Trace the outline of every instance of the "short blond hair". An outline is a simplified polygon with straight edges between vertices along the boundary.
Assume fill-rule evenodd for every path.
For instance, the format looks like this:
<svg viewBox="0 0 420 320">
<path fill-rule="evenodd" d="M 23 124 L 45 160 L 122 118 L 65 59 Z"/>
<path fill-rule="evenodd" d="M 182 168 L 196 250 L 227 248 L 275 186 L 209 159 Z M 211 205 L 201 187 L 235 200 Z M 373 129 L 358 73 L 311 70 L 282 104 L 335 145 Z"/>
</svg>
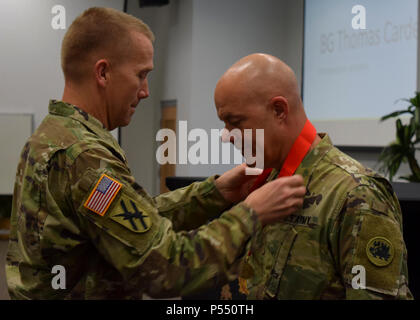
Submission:
<svg viewBox="0 0 420 320">
<path fill-rule="evenodd" d="M 153 42 L 155 38 L 149 27 L 141 20 L 133 16 L 111 8 L 104 8 L 94 7 L 88 9 L 75 19 L 64 36 L 62 43 L 61 54 L 61 66 L 66 80 L 79 81 L 83 79 L 89 66 L 88 62 L 93 53 L 101 56 L 115 62 L 124 58 L 129 54 L 132 42 L 130 32 L 135 31 L 139 32 L 145 35 L 149 40 Z"/>
</svg>

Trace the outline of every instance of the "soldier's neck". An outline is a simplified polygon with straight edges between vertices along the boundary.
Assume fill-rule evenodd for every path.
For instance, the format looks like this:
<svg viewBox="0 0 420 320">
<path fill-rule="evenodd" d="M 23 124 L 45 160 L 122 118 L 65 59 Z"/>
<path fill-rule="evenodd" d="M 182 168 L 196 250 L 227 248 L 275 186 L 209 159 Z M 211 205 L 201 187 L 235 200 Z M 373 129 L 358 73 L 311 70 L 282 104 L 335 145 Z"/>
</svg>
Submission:
<svg viewBox="0 0 420 320">
<path fill-rule="evenodd" d="M 317 134 L 307 153 L 307 154 L 313 150 L 321 141 L 322 140 L 320 136 Z M 274 168 L 278 170 L 279 172 L 283 166 L 285 161 L 289 154 L 288 152 L 287 154 L 283 156 L 283 158 L 281 162 L 279 162 L 279 165 Z M 291 146 L 289 149 L 289 153 L 290 152 Z"/>
<path fill-rule="evenodd" d="M 70 84 L 66 83 L 62 97 L 62 101 L 76 106 L 82 110 L 86 112 L 97 119 L 107 128 L 109 128 L 108 119 L 106 115 L 106 108 L 97 103 L 98 99 L 95 99 L 95 95 L 91 92 L 90 94 L 85 94 L 83 89 L 79 89 Z"/>
</svg>

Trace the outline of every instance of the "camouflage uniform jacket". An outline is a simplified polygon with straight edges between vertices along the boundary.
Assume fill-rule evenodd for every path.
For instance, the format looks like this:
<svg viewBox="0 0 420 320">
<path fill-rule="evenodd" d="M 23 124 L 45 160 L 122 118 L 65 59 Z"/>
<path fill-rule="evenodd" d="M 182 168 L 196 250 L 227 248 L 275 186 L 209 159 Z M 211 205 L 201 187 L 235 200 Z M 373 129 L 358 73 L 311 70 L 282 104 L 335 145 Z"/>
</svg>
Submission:
<svg viewBox="0 0 420 320">
<path fill-rule="evenodd" d="M 295 173 L 303 176 L 307 190 L 302 210 L 286 218 L 284 222 L 267 226 L 255 235 L 249 244 L 250 254 L 244 258 L 241 277 L 246 279 L 246 289 L 249 294 L 247 299 L 376 299 L 387 298 L 408 299 L 413 298 L 408 288 L 407 254 L 402 232 L 402 216 L 399 203 L 388 181 L 335 148 L 327 135 L 321 134 L 322 140 L 303 160 Z M 363 269 L 356 266 L 363 266 L 365 273 L 365 289 L 353 289 L 363 285 Z M 274 179 L 278 173 L 274 169 L 266 181 Z"/>
<path fill-rule="evenodd" d="M 24 147 L 18 167 L 13 200 L 11 223 L 11 235 L 8 249 L 6 271 L 10 296 L 14 299 L 118 299 L 141 298 L 143 293 L 156 297 L 166 297 L 189 293 L 231 280 L 237 275 L 238 258 L 243 255 L 247 241 L 258 225 L 253 211 L 242 203 L 232 207 L 215 188 L 214 177 L 187 187 L 152 198 L 135 181 L 130 173 L 124 152 L 112 136 L 98 120 L 72 105 L 52 100 L 49 107 L 49 113 Z M 111 194 L 103 188 L 110 184 L 119 187 L 112 200 L 102 200 L 110 206 L 101 211 L 88 203 L 95 193 Z M 56 264 L 65 267 L 65 289 L 52 289 L 55 274 L 51 271 Z M 224 209 L 229 209 L 218 218 L 205 225 L 209 219 L 219 216 Z"/>
</svg>

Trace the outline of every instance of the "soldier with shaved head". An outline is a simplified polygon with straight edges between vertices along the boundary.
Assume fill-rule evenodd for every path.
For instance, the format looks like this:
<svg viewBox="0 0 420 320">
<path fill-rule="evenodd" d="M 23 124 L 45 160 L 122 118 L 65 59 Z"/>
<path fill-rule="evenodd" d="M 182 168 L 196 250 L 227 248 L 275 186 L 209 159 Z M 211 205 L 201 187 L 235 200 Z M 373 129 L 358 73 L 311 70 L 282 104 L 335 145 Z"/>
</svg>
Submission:
<svg viewBox="0 0 420 320">
<path fill-rule="evenodd" d="M 408 287 L 407 252 L 403 238 L 401 209 L 390 184 L 387 180 L 334 147 L 329 136 L 324 133 L 318 133 L 306 116 L 294 73 L 286 64 L 277 58 L 266 54 L 252 54 L 241 59 L 225 72 L 217 84 L 214 97 L 218 116 L 225 124 L 226 130 L 264 129 L 264 170 L 252 188 L 257 189 L 269 182 L 281 177 L 302 175 L 307 189 L 302 209 L 274 225 L 266 226 L 254 234 L 243 260 L 239 282 L 240 290 L 249 299 L 413 299 Z M 259 141 L 253 140 L 254 151 Z"/>
</svg>

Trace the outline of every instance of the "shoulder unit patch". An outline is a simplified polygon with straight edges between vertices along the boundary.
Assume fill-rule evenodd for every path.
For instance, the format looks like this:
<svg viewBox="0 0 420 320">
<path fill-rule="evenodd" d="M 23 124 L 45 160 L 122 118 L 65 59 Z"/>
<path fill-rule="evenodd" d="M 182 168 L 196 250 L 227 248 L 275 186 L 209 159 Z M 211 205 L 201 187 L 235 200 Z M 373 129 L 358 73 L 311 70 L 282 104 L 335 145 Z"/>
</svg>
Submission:
<svg viewBox="0 0 420 320">
<path fill-rule="evenodd" d="M 119 199 L 119 204 L 115 206 L 110 214 L 110 218 L 128 229 L 133 232 L 140 233 L 146 232 L 150 229 L 152 225 L 152 221 L 148 214 L 138 208 L 135 202 L 124 195 Z"/>
<path fill-rule="evenodd" d="M 387 239 L 383 237 L 375 237 L 370 239 L 366 247 L 366 253 L 368 258 L 370 262 L 377 266 L 382 267 L 389 265 L 392 261 L 394 256 L 394 249 L 392 243 Z"/>
</svg>

